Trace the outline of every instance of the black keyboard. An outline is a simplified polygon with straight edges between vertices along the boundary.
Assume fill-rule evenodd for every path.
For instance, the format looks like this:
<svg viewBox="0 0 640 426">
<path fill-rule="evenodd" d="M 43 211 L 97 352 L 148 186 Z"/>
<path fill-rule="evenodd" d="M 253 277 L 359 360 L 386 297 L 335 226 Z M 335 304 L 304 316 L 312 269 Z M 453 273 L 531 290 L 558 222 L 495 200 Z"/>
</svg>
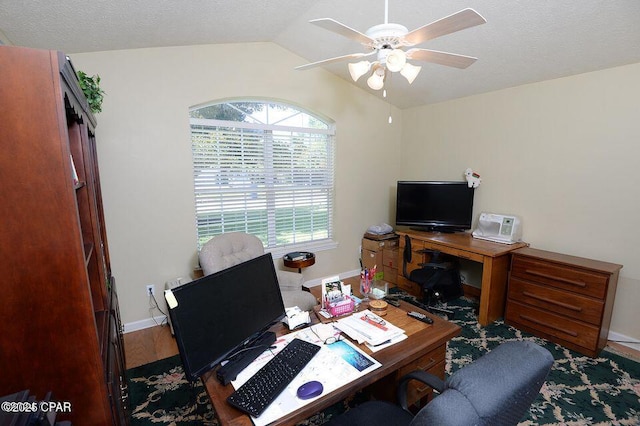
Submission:
<svg viewBox="0 0 640 426">
<path fill-rule="evenodd" d="M 227 398 L 227 402 L 233 406 L 255 417 L 259 417 L 266 408 L 272 403 L 314 356 L 320 350 L 320 346 L 295 338 L 289 344 L 232 394 Z"/>
</svg>

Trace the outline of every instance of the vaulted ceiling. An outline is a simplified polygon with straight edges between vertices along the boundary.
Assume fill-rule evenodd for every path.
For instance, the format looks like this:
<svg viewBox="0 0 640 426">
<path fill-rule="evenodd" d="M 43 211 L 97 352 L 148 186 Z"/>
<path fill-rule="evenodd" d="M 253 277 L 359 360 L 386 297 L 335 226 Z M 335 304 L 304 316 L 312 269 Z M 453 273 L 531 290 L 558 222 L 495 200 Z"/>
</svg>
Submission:
<svg viewBox="0 0 640 426">
<path fill-rule="evenodd" d="M 401 24 L 411 30 L 466 8 L 473 8 L 488 20 L 485 24 L 438 38 L 416 46 L 477 57 L 478 61 L 465 70 L 426 63 L 411 86 L 402 78 L 393 78 L 388 83 L 388 101 L 401 108 L 413 107 L 534 82 L 640 62 L 640 0 L 431 0 L 389 0 L 389 22 Z M 361 32 L 384 21 L 384 0 L 134 0 L 56 0 L 3 0 L 0 4 L 0 39 L 7 44 L 59 50 L 69 54 L 85 52 L 152 47 L 221 43 L 273 42 L 301 57 L 301 64 L 366 50 L 358 43 L 308 23 L 313 18 L 332 18 Z M 351 82 L 346 62 L 324 66 L 327 70 Z M 364 77 L 354 84 L 381 96 L 367 87 Z"/>
</svg>

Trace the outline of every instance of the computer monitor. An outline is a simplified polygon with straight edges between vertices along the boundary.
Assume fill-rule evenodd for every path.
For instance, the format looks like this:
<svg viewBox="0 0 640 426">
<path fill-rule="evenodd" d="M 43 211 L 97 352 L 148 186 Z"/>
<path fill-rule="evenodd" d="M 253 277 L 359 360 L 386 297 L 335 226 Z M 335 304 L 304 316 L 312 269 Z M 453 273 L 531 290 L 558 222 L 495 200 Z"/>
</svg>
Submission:
<svg viewBox="0 0 640 426">
<path fill-rule="evenodd" d="M 474 188 L 469 188 L 467 182 L 435 181 L 397 181 L 396 224 L 414 227 L 418 229 L 445 232 L 456 232 L 471 229 L 474 197 Z"/>
<path fill-rule="evenodd" d="M 186 376 L 193 381 L 214 367 L 238 349 L 250 344 L 272 325 L 284 317 L 285 310 L 271 254 L 267 253 L 261 256 L 199 279 L 172 290 L 176 304 L 169 311 Z M 172 305 L 169 297 L 165 294 L 168 306 Z"/>
</svg>

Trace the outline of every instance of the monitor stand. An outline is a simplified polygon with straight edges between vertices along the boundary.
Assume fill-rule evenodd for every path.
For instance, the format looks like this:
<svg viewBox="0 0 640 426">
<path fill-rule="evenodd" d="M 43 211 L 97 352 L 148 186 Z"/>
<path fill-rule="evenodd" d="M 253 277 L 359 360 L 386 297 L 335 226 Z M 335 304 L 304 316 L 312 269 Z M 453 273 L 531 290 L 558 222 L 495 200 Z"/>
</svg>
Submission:
<svg viewBox="0 0 640 426">
<path fill-rule="evenodd" d="M 252 362 L 263 352 L 275 342 L 276 338 L 275 332 L 267 331 L 252 343 L 250 347 L 243 351 L 242 354 L 238 354 L 235 358 L 219 368 L 216 374 L 219 381 L 224 385 L 226 385 L 236 378 L 238 374 Z"/>
</svg>

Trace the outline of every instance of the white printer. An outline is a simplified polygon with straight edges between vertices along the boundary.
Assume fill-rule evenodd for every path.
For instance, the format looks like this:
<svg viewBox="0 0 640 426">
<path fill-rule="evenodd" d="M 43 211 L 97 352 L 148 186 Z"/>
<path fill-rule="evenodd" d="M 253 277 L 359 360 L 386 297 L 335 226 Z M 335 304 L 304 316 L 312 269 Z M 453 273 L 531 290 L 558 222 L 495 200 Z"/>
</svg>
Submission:
<svg viewBox="0 0 640 426">
<path fill-rule="evenodd" d="M 514 215 L 487 213 L 484 212 L 480 214 L 477 228 L 472 232 L 472 236 L 476 238 L 497 242 L 507 244 L 512 244 L 522 240 L 522 228 L 520 218 Z"/>
</svg>

